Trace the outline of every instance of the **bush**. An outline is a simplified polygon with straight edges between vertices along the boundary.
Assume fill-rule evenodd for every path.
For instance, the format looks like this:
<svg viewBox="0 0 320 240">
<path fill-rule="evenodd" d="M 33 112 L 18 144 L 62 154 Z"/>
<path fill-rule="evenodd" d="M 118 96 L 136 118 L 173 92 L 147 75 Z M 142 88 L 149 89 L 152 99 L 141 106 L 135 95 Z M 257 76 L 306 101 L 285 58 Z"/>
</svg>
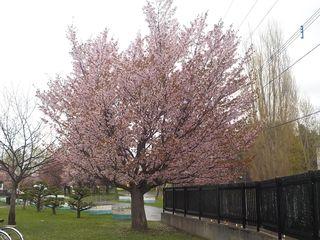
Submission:
<svg viewBox="0 0 320 240">
<path fill-rule="evenodd" d="M 39 212 L 42 210 L 45 200 L 46 196 L 49 195 L 49 191 L 47 185 L 43 182 L 37 182 L 30 190 L 30 192 L 29 192 L 31 200 L 36 206 L 37 211 Z"/>
<path fill-rule="evenodd" d="M 59 189 L 55 187 L 53 187 L 49 189 L 49 194 L 51 195 L 46 196 L 44 203 L 45 206 L 51 208 L 52 210 L 53 215 L 56 215 L 56 209 L 60 206 L 64 204 L 64 198 L 57 196 L 61 193 Z"/>
<path fill-rule="evenodd" d="M 88 188 L 84 187 L 77 187 L 75 188 L 74 188 L 72 193 L 70 196 L 72 199 L 68 202 L 71 209 L 76 211 L 77 213 L 77 218 L 81 218 L 80 217 L 82 211 L 90 209 L 93 205 L 92 202 L 85 202 L 83 199 L 88 196 L 90 195 L 90 191 Z"/>
</svg>

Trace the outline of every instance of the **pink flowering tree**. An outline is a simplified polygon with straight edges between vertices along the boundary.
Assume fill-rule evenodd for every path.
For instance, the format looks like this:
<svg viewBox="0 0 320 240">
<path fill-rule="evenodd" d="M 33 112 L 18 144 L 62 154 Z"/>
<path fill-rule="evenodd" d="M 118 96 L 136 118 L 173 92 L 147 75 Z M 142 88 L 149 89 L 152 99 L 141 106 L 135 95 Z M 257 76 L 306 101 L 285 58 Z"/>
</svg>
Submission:
<svg viewBox="0 0 320 240">
<path fill-rule="evenodd" d="M 184 184 L 200 184 L 229 181 L 236 177 L 243 163 L 238 155 L 248 148 L 256 134 L 250 123 L 250 110 L 253 98 L 249 80 L 243 69 L 250 54 L 239 55 L 238 48 L 239 40 L 232 29 L 225 29 L 221 22 L 208 29 L 206 22 L 206 15 L 199 16 L 187 26 L 181 26 L 174 17 L 175 11 L 170 0 L 164 0 L 146 4 L 144 11 L 149 30 L 146 36 L 138 36 L 125 51 L 119 51 L 116 41 L 109 37 L 108 30 L 93 39 L 83 42 L 79 42 L 75 29 L 70 27 L 69 38 L 72 44 L 73 70 L 66 78 L 59 77 L 49 83 L 48 91 L 39 91 L 38 96 L 42 101 L 42 109 L 59 134 L 63 153 L 59 156 L 70 168 L 84 172 L 98 178 L 114 182 L 117 186 L 128 190 L 131 194 L 132 228 L 137 229 L 146 229 L 147 223 L 144 208 L 143 195 L 152 188 L 165 183 Z"/>
</svg>

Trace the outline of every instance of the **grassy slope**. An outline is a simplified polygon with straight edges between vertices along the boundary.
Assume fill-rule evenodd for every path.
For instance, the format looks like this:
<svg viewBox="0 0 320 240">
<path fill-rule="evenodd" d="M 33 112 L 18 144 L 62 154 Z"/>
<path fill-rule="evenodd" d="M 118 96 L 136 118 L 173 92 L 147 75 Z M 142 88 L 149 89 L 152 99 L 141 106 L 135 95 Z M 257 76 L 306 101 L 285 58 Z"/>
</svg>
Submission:
<svg viewBox="0 0 320 240">
<path fill-rule="evenodd" d="M 154 203 L 145 203 L 145 205 L 152 206 L 156 207 L 163 208 L 163 199 L 161 195 Z"/>
<path fill-rule="evenodd" d="M 118 194 L 114 193 L 111 193 L 107 194 L 101 194 L 91 195 L 85 198 L 85 201 L 92 202 L 94 203 L 98 201 L 104 201 L 113 202 L 117 202 L 118 200 Z"/>
<path fill-rule="evenodd" d="M 150 229 L 143 233 L 135 232 L 130 229 L 130 221 L 116 221 L 112 220 L 110 215 L 94 216 L 83 213 L 81 219 L 76 219 L 74 212 L 67 210 L 60 210 L 56 216 L 52 216 L 50 209 L 47 209 L 42 212 L 37 213 L 34 208 L 30 207 L 25 210 L 18 208 L 17 211 L 17 226 L 23 233 L 25 237 L 25 240 L 87 240 L 91 239 L 98 240 L 117 240 L 122 239 L 139 240 L 143 239 L 158 240 L 200 240 L 198 238 L 179 232 L 158 222 L 150 222 L 149 225 Z M 6 218 L 8 210 L 7 208 L 0 208 L 0 215 L 2 218 Z"/>
</svg>

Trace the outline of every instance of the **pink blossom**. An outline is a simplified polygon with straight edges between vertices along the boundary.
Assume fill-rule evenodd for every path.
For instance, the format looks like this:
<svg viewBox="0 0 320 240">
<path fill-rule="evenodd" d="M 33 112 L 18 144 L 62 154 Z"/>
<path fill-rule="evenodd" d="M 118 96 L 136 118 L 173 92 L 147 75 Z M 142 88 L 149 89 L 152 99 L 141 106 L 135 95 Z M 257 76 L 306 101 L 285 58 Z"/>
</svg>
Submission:
<svg viewBox="0 0 320 240">
<path fill-rule="evenodd" d="M 49 83 L 49 91 L 38 91 L 38 96 L 42 101 L 41 109 L 59 134 L 61 149 L 59 156 L 71 175 L 84 176 L 88 175 L 112 181 L 118 186 L 129 190 L 136 185 L 144 192 L 163 183 L 175 183 L 179 184 L 223 182 L 231 180 L 238 174 L 236 170 L 244 164 L 238 155 L 249 147 L 255 136 L 256 131 L 250 123 L 250 112 L 253 96 L 248 77 L 244 71 L 244 66 L 250 54 L 240 55 L 238 50 L 239 40 L 235 31 L 230 28 L 225 29 L 221 22 L 208 29 L 205 14 L 199 17 L 186 26 L 180 26 L 174 16 L 175 10 L 171 5 L 171 1 L 160 1 L 162 5 L 160 12 L 150 3 L 144 9 L 150 33 L 145 36 L 138 35 L 126 50 L 120 51 L 115 40 L 105 31 L 96 37 L 85 42 L 79 42 L 75 29 L 70 27 L 69 38 L 72 44 L 73 70 L 66 78 L 58 77 Z"/>
</svg>

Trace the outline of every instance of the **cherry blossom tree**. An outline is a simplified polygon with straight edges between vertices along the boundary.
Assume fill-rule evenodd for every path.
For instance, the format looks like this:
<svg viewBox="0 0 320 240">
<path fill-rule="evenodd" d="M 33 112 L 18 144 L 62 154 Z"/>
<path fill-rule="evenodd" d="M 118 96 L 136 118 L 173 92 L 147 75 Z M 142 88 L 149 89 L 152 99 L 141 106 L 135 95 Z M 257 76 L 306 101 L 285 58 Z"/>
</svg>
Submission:
<svg viewBox="0 0 320 240">
<path fill-rule="evenodd" d="M 38 174 L 38 179 L 39 179 L 45 182 L 50 187 L 55 187 L 59 188 L 63 186 L 64 184 L 63 174 L 64 170 L 64 164 L 59 161 L 55 158 L 53 158 L 52 160 L 42 167 Z M 51 151 L 55 152 L 54 153 L 58 151 L 59 150 L 55 149 Z"/>
<path fill-rule="evenodd" d="M 221 21 L 210 29 L 206 22 L 206 14 L 199 16 L 187 26 L 181 26 L 175 18 L 175 10 L 171 0 L 162 0 L 146 4 L 144 11 L 149 29 L 147 36 L 138 35 L 126 50 L 120 51 L 117 42 L 111 38 L 107 30 L 95 38 L 82 43 L 77 37 L 76 31 L 72 26 L 69 31 L 69 38 L 72 44 L 73 70 L 66 78 L 58 77 L 49 83 L 49 89 L 45 91 L 38 91 L 38 96 L 42 101 L 42 110 L 59 134 L 61 148 L 60 157 L 71 169 L 113 182 L 118 186 L 127 190 L 131 193 L 132 228 L 137 229 L 146 229 L 147 223 L 144 208 L 143 195 L 152 188 L 165 183 L 184 184 L 200 184 L 229 181 L 237 176 L 239 167 L 244 166 L 239 155 L 251 145 L 255 135 L 255 130 L 250 122 L 250 110 L 253 99 L 250 81 L 244 71 L 244 67 L 251 53 L 240 55 L 238 49 L 239 39 L 232 28 L 225 29 Z"/>
</svg>

